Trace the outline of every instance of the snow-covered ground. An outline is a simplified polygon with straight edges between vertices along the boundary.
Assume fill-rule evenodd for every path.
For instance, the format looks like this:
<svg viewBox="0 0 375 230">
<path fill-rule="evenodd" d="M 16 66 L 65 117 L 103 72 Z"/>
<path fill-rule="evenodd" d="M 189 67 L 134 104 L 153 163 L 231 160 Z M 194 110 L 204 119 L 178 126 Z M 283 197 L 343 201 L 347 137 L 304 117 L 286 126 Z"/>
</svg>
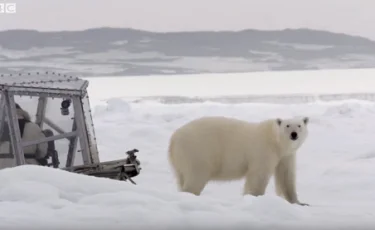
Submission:
<svg viewBox="0 0 375 230">
<path fill-rule="evenodd" d="M 295 104 L 245 103 L 235 104 L 215 103 L 207 101 L 202 103 L 166 104 L 148 100 L 131 102 L 130 97 L 160 95 L 163 91 L 156 88 L 168 85 L 169 95 L 176 95 L 178 91 L 189 96 L 220 96 L 219 83 L 211 82 L 205 85 L 210 94 L 205 94 L 192 84 L 181 84 L 179 89 L 160 79 L 158 85 L 153 85 L 157 80 L 152 77 L 136 79 L 119 78 L 115 88 L 115 79 L 93 79 L 90 86 L 91 103 L 101 161 L 123 158 L 126 150 L 136 148 L 140 150 L 138 156 L 142 164 L 142 173 L 135 179 L 138 185 L 105 179 L 95 178 L 42 167 L 24 166 L 0 171 L 0 229 L 212 229 L 270 229 L 303 229 L 358 228 L 375 227 L 375 125 L 375 103 L 371 101 L 348 100 L 332 102 L 321 101 Z M 272 180 L 264 197 L 241 196 L 243 180 L 224 183 L 210 183 L 200 197 L 177 192 L 174 180 L 167 159 L 167 146 L 170 135 L 176 128 L 192 119 L 207 115 L 221 115 L 256 121 L 272 117 L 309 116 L 311 120 L 308 139 L 298 154 L 297 171 L 298 191 L 301 201 L 312 205 L 308 207 L 292 205 L 275 195 Z M 371 74 L 355 70 L 341 71 L 337 78 L 322 71 L 299 72 L 312 79 L 297 83 L 302 87 L 303 82 L 309 84 L 310 94 L 371 92 Z M 241 79 L 238 75 L 226 75 L 229 89 L 221 91 L 224 96 L 233 95 L 236 90 L 232 79 L 237 79 L 237 85 L 245 86 L 250 80 Z M 143 81 L 146 87 L 131 91 L 134 81 Z M 262 94 L 276 94 L 277 87 L 271 87 Z M 289 82 L 291 93 L 297 93 L 295 82 Z M 262 93 L 257 82 L 248 89 L 258 88 L 257 94 Z M 208 82 L 209 77 L 202 74 L 201 78 Z M 336 84 L 324 85 L 336 79 Z M 310 82 L 320 83 L 322 88 Z M 222 84 L 225 76 L 220 76 Z M 289 93 L 285 87 L 283 94 Z M 288 76 L 280 74 L 281 79 Z"/>
<path fill-rule="evenodd" d="M 247 95 L 252 96 L 276 95 L 313 94 L 315 95 L 332 94 L 370 93 L 375 92 L 375 69 L 333 69 L 329 70 L 291 71 L 265 71 L 261 72 L 239 73 L 201 74 L 177 75 L 162 75 L 142 77 L 138 76 L 118 77 L 113 77 L 109 76 L 103 77 L 87 78 L 90 82 L 90 89 L 93 91 L 91 97 L 99 98 L 128 97 L 165 96 L 187 96 L 191 97 L 200 96 L 209 96 L 213 97 L 222 96 L 238 96 Z"/>
</svg>

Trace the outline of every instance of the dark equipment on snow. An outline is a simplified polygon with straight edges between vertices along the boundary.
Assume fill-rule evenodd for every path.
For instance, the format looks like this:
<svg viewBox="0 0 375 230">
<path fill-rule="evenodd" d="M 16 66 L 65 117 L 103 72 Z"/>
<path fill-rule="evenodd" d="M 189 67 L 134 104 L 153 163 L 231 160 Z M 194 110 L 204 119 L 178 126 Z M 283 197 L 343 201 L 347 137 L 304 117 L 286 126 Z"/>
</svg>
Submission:
<svg viewBox="0 0 375 230">
<path fill-rule="evenodd" d="M 140 162 L 136 158 L 135 153 L 139 150 L 135 149 L 125 153 L 129 155 L 126 159 L 119 161 L 120 160 L 106 162 L 99 164 L 95 164 L 84 166 L 77 166 L 65 169 L 66 170 L 93 176 L 100 177 L 105 177 L 124 181 L 129 180 L 134 184 L 137 184 L 130 178 L 137 176 L 140 172 Z"/>
</svg>

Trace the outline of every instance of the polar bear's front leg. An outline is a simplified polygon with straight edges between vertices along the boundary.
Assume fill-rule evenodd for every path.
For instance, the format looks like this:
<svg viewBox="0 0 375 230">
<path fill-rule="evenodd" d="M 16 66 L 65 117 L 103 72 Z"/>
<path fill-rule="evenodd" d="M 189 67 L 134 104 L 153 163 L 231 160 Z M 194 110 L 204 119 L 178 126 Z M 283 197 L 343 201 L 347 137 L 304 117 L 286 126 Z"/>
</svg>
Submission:
<svg viewBox="0 0 375 230">
<path fill-rule="evenodd" d="M 247 195 L 260 196 L 264 195 L 268 184 L 273 172 L 272 168 L 264 165 L 257 165 L 257 167 L 249 170 L 246 175 L 244 188 L 243 195 Z"/>
<path fill-rule="evenodd" d="M 309 204 L 301 203 L 298 199 L 296 189 L 296 158 L 295 153 L 291 155 L 286 157 L 282 158 L 276 168 L 275 173 L 275 182 L 276 192 L 279 196 L 283 197 L 289 202 L 293 204 L 297 204 L 305 206 Z"/>
</svg>

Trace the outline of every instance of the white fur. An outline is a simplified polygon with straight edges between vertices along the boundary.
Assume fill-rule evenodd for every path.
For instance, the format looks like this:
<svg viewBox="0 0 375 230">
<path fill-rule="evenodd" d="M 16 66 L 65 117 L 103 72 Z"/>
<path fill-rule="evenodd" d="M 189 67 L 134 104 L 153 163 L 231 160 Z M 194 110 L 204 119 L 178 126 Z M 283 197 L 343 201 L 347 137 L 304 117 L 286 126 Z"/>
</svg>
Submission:
<svg viewBox="0 0 375 230">
<path fill-rule="evenodd" d="M 32 122 L 29 122 L 25 124 L 22 141 L 31 141 L 40 139 L 45 138 L 45 136 L 42 132 L 42 129 L 36 124 Z M 24 149 L 24 153 L 37 153 L 36 156 L 38 158 L 42 158 L 46 156 L 47 154 L 48 146 L 48 142 L 44 142 L 37 145 L 33 145 L 25 147 Z M 24 118 L 31 121 L 31 120 L 30 116 L 28 112 L 22 109 L 18 109 L 16 110 L 18 119 L 20 119 Z M 38 164 L 36 160 L 30 159 L 25 159 L 27 162 L 30 161 L 33 163 Z"/>
<path fill-rule="evenodd" d="M 36 124 L 32 122 L 25 123 L 22 141 L 23 142 L 31 141 L 41 139 L 46 137 L 42 132 L 42 129 Z M 36 158 L 42 158 L 46 156 L 48 148 L 48 143 L 44 142 L 36 145 L 31 145 L 23 148 L 24 152 L 28 154 L 32 154 L 36 153 Z M 15 158 L 11 159 L 6 158 L 2 158 L 0 161 L 0 169 L 16 166 Z M 0 142 L 0 154 L 9 153 L 11 148 L 10 144 L 7 140 L 6 142 Z M 30 116 L 27 111 L 20 109 L 16 109 L 18 119 L 26 118 L 30 120 Z M 40 165 L 35 159 L 34 159 L 25 159 L 26 164 Z"/>
<path fill-rule="evenodd" d="M 30 122 L 25 124 L 23 136 L 22 140 L 23 142 L 41 139 L 45 138 L 45 136 L 42 132 L 42 129 L 36 124 L 32 122 Z M 30 146 L 24 147 L 24 153 L 39 153 L 35 156 L 38 158 L 42 158 L 46 156 L 48 148 L 48 144 L 49 143 L 45 142 L 36 145 L 32 145 Z M 31 159 L 24 159 L 28 161 L 32 161 L 36 162 L 35 160 Z"/>
<path fill-rule="evenodd" d="M 209 181 L 225 181 L 245 178 L 245 183 L 243 193 L 256 196 L 263 195 L 271 177 L 275 172 L 275 180 L 277 193 L 291 203 L 303 204 L 298 201 L 295 183 L 295 156 L 298 149 L 303 143 L 307 136 L 307 128 L 308 118 L 300 119 L 271 119 L 256 123 L 252 123 L 232 118 L 220 117 L 204 117 L 192 121 L 177 129 L 170 138 L 168 158 L 175 173 L 179 189 L 181 191 L 199 195 Z M 289 138 L 293 131 L 298 132 L 299 138 L 294 141 Z"/>
</svg>

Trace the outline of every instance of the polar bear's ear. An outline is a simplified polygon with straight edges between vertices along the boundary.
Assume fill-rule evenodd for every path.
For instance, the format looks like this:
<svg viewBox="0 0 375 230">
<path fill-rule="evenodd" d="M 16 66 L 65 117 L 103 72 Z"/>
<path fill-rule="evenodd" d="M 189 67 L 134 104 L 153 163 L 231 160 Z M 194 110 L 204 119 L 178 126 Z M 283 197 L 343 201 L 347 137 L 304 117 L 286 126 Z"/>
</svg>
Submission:
<svg viewBox="0 0 375 230">
<path fill-rule="evenodd" d="M 304 117 L 303 120 L 303 121 L 305 125 L 309 122 L 309 118 L 308 117 Z"/>
<path fill-rule="evenodd" d="M 278 125 L 281 125 L 282 121 L 280 118 L 277 118 L 276 121 Z"/>
</svg>

